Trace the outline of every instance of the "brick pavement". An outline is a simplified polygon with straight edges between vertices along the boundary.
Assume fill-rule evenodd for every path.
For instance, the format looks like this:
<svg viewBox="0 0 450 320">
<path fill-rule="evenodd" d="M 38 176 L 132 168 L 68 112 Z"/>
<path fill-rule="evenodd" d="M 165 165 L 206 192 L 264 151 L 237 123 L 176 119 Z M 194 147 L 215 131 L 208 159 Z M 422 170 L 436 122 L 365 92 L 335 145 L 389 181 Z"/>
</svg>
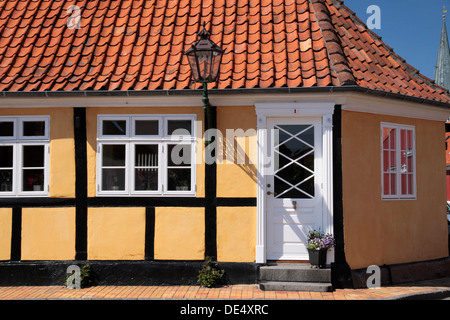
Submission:
<svg viewBox="0 0 450 320">
<path fill-rule="evenodd" d="M 386 299 L 396 299 L 409 296 L 437 293 L 445 293 L 450 296 L 450 278 L 445 278 L 378 288 L 374 289 L 338 289 L 332 292 L 319 293 L 315 292 L 264 291 L 260 290 L 257 285 L 235 285 L 209 289 L 197 286 L 95 286 L 87 288 L 72 290 L 62 286 L 34 286 L 0 287 L 0 300 L 103 300 L 114 299 L 141 300 L 176 299 L 189 300 L 212 299 L 217 300 L 222 299 L 245 300 L 259 299 L 274 300 L 363 300 Z"/>
</svg>

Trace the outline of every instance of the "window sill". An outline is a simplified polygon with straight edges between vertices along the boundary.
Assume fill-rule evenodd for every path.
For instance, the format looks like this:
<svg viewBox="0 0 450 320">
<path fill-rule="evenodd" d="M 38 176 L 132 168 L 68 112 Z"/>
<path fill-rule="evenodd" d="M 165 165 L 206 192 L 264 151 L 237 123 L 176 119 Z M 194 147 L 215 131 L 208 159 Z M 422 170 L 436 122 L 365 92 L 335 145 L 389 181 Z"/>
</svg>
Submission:
<svg viewBox="0 0 450 320">
<path fill-rule="evenodd" d="M 417 200 L 417 197 L 415 196 L 413 197 L 404 197 L 400 198 L 396 197 L 390 198 L 382 198 L 383 201 L 389 201 L 402 200 L 400 201 L 407 200 Z"/>
<path fill-rule="evenodd" d="M 37 197 L 44 198 L 44 197 L 48 198 L 50 197 L 48 193 L 25 193 L 21 194 L 0 194 L 0 198 L 28 198 Z"/>
<path fill-rule="evenodd" d="M 158 198 L 165 197 L 196 197 L 196 193 L 195 192 L 187 193 L 163 193 L 165 194 L 160 193 L 156 194 L 156 193 L 151 194 L 147 193 L 135 193 L 129 194 L 117 193 L 109 192 L 111 193 L 103 192 L 99 192 L 95 195 L 98 197 L 119 197 L 124 198 L 129 197 L 127 198 L 134 197 L 140 197 L 155 198 L 160 197 Z"/>
</svg>

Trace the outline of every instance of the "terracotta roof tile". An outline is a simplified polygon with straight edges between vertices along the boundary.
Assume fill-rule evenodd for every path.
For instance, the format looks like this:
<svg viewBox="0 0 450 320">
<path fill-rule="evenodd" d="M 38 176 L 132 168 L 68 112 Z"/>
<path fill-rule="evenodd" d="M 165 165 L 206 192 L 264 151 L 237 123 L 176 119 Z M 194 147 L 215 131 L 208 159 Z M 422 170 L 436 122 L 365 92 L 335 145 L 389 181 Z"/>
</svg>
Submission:
<svg viewBox="0 0 450 320">
<path fill-rule="evenodd" d="M 169 90 L 192 89 L 201 87 L 191 81 L 191 73 L 187 59 L 183 54 L 196 40 L 204 20 L 214 41 L 225 50 L 218 81 L 211 84 L 211 88 L 244 88 L 338 86 L 353 84 L 368 88 L 446 102 L 450 102 L 447 91 L 439 87 L 408 64 L 357 18 L 354 13 L 339 0 L 121 0 L 72 1 L 36 0 L 9 0 L 0 2 L 0 91 L 145 90 L 162 89 Z M 71 4 L 80 7 L 80 28 L 68 22 L 75 13 L 67 10 Z"/>
</svg>

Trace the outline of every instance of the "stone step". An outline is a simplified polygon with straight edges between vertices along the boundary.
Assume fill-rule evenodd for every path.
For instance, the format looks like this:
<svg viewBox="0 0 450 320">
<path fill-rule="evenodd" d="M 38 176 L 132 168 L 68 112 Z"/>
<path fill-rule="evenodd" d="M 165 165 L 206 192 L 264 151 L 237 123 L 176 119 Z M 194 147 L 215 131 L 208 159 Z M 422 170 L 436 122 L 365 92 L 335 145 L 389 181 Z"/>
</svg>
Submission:
<svg viewBox="0 0 450 320">
<path fill-rule="evenodd" d="M 313 268 L 308 264 L 295 264 L 281 263 L 279 264 L 261 266 L 259 272 L 259 281 L 264 281 L 297 282 L 327 283 L 331 283 L 331 269 L 319 269 Z"/>
<path fill-rule="evenodd" d="M 259 285 L 261 290 L 268 291 L 298 291 L 321 292 L 331 292 L 333 289 L 331 283 L 302 282 L 297 282 L 275 281 L 263 281 L 259 283 Z"/>
</svg>

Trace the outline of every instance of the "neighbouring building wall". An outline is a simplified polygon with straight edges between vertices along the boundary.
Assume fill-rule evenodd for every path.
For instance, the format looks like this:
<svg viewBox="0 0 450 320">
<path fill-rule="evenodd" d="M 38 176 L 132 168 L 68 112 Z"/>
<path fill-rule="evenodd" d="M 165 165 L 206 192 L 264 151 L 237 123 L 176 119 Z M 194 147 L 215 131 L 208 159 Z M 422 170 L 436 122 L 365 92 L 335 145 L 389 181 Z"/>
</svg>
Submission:
<svg viewBox="0 0 450 320">
<path fill-rule="evenodd" d="M 343 111 L 342 118 L 343 208 L 345 252 L 347 261 L 352 269 L 364 268 L 370 265 L 378 265 L 404 263 L 442 258 L 448 256 L 447 226 L 445 212 L 446 189 L 445 174 L 445 159 L 443 152 L 444 123 L 440 122 L 355 112 Z M 416 200 L 382 200 L 381 189 L 381 155 L 380 128 L 381 122 L 411 125 L 415 126 L 416 140 L 417 194 Z"/>
</svg>

